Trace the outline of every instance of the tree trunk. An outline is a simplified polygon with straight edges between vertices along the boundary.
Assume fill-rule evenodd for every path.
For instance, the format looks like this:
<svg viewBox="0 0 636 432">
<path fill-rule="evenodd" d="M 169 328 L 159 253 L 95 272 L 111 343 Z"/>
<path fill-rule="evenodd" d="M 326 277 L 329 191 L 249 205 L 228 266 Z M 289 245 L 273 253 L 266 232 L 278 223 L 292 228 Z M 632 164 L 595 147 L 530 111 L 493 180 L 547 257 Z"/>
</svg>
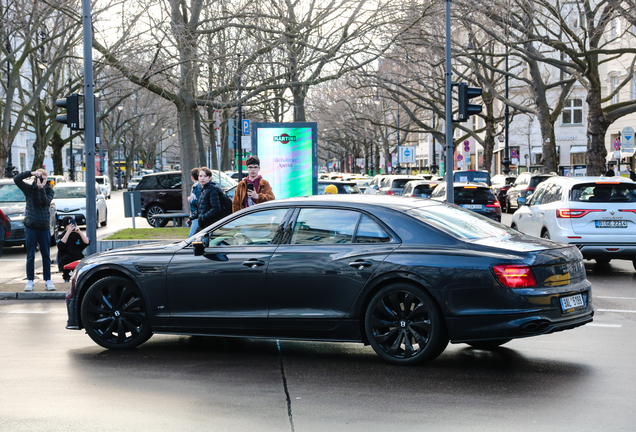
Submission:
<svg viewBox="0 0 636 432">
<path fill-rule="evenodd" d="M 51 142 L 51 146 L 53 150 L 53 158 L 54 175 L 64 175 L 64 163 L 63 148 L 65 143 L 61 136 L 59 127 L 53 134 Z"/>
<path fill-rule="evenodd" d="M 206 166 L 207 162 L 205 149 L 203 141 L 203 137 L 201 125 L 201 117 L 200 112 L 198 109 L 193 112 L 194 122 L 194 127 L 197 146 L 199 163 L 195 166 Z"/>
<path fill-rule="evenodd" d="M 609 126 L 605 119 L 600 101 L 601 97 L 600 86 L 592 86 L 588 89 L 587 100 L 588 107 L 587 144 L 586 162 L 587 166 L 587 175 L 592 176 L 598 176 L 605 173 L 607 151 L 605 145 L 605 135 Z"/>
</svg>

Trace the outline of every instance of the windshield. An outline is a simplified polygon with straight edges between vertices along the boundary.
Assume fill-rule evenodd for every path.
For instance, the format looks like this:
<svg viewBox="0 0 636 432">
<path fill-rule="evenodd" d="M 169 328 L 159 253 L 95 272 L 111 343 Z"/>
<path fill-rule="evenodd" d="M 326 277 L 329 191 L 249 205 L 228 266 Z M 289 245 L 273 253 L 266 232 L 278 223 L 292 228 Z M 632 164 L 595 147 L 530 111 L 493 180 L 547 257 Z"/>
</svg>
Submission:
<svg viewBox="0 0 636 432">
<path fill-rule="evenodd" d="M 102 178 L 96 177 L 95 180 L 98 184 L 104 184 L 104 178 Z"/>
<path fill-rule="evenodd" d="M 517 232 L 508 227 L 476 213 L 462 208 L 450 205 L 440 205 L 438 206 L 429 206 L 407 210 L 406 213 L 459 239 L 464 240 L 474 240 L 489 237 L 500 237 L 508 234 L 512 235 Z"/>
<path fill-rule="evenodd" d="M 490 199 L 494 200 L 494 197 L 490 189 L 485 187 L 466 186 L 464 187 L 454 187 L 454 193 L 455 203 L 460 204 L 465 204 L 474 202 L 478 202 L 482 203 L 486 202 Z"/>
<path fill-rule="evenodd" d="M 68 198 L 86 198 L 86 192 L 84 187 L 65 187 L 63 188 L 59 187 L 55 189 L 55 199 Z"/>
<path fill-rule="evenodd" d="M 24 202 L 26 198 L 22 191 L 21 191 L 17 185 L 13 184 L 7 184 L 5 185 L 0 185 L 0 202 Z"/>
</svg>

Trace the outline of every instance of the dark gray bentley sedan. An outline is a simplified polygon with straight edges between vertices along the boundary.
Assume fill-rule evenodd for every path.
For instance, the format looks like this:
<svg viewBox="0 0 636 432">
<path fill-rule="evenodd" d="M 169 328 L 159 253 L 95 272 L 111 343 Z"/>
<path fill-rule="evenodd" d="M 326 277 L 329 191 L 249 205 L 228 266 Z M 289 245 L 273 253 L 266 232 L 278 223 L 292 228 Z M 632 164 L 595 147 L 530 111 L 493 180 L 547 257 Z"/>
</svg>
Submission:
<svg viewBox="0 0 636 432">
<path fill-rule="evenodd" d="M 359 342 L 370 345 L 382 359 L 399 364 L 414 364 L 434 359 L 452 342 L 492 349 L 514 338 L 534 336 L 577 327 L 593 320 L 591 285 L 587 280 L 581 254 L 575 247 L 525 235 L 465 209 L 450 204 L 404 197 L 356 195 L 335 195 L 278 200 L 254 206 L 225 218 L 192 238 L 172 244 L 154 244 L 114 250 L 88 257 L 77 266 L 67 298 L 68 329 L 84 329 L 97 344 L 110 349 L 132 348 L 146 341 L 154 333 L 230 336 Z"/>
</svg>

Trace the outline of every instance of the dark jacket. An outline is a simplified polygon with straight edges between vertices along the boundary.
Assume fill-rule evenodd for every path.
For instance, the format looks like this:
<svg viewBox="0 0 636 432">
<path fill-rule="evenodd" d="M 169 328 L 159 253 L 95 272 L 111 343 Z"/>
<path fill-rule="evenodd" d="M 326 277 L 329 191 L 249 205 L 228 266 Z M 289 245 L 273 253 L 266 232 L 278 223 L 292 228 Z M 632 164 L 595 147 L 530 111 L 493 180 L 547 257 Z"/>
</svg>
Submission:
<svg viewBox="0 0 636 432">
<path fill-rule="evenodd" d="M 201 184 L 198 183 L 192 187 L 191 193 L 194 194 L 194 198 L 190 203 L 190 215 L 191 213 L 190 219 L 192 220 L 197 218 L 193 217 L 192 217 L 196 212 L 198 208 L 198 201 L 201 194 L 202 188 Z"/>
<path fill-rule="evenodd" d="M 63 266 L 74 261 L 84 259 L 83 250 L 89 245 L 82 241 L 81 237 L 78 233 L 74 232 L 69 235 L 69 236 L 66 242 L 60 240 L 57 244 L 58 254 L 58 263 L 60 271 L 63 271 Z"/>
<path fill-rule="evenodd" d="M 198 207 L 196 212 L 191 216 L 196 216 L 191 219 L 198 219 L 199 223 L 199 230 L 208 226 L 220 219 L 222 212 L 221 204 L 216 185 L 212 181 L 203 186 L 198 201 Z"/>
<path fill-rule="evenodd" d="M 629 173 L 629 177 L 632 181 L 636 182 L 636 173 L 632 170 L 630 170 Z"/>
<path fill-rule="evenodd" d="M 14 179 L 15 184 L 22 190 L 26 198 L 26 209 L 25 213 L 24 226 L 32 229 L 41 230 L 50 230 L 50 206 L 54 196 L 54 192 L 48 181 L 43 189 L 38 187 L 35 180 L 31 185 L 24 182 L 25 178 L 31 177 L 31 171 L 26 171 L 17 175 Z"/>
</svg>

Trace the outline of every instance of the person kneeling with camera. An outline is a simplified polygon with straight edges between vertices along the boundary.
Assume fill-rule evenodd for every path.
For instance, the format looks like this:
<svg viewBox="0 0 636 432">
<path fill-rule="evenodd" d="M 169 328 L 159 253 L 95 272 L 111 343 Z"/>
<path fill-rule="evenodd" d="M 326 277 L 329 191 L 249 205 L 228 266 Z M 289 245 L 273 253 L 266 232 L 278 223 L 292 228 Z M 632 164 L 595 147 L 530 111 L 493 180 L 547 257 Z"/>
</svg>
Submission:
<svg viewBox="0 0 636 432">
<path fill-rule="evenodd" d="M 83 251 L 89 244 L 91 242 L 79 228 L 74 218 L 66 216 L 62 221 L 62 227 L 65 231 L 64 236 L 57 242 L 58 254 L 58 270 L 63 273 L 64 282 L 70 282 L 70 270 L 64 269 L 64 266 L 73 262 L 84 258 Z"/>
<path fill-rule="evenodd" d="M 244 178 L 238 185 L 233 200 L 232 207 L 233 213 L 242 209 L 257 204 L 276 199 L 269 183 L 259 175 L 260 167 L 260 161 L 258 157 L 253 156 L 246 159 L 246 164 L 248 171 L 248 177 Z"/>
</svg>

